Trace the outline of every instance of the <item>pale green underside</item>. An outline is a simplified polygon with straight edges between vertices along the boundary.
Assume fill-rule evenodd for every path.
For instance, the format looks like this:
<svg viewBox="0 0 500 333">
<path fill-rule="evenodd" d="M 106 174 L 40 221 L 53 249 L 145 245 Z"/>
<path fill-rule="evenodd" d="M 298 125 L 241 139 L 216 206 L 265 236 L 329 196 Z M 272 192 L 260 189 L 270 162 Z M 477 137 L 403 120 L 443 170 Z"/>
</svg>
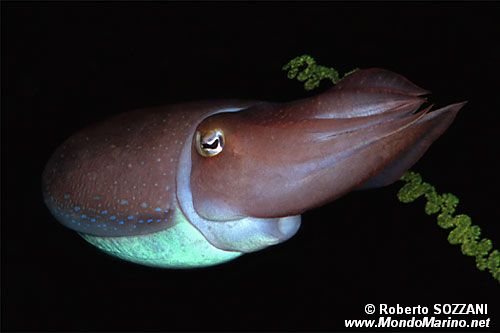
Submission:
<svg viewBox="0 0 500 333">
<path fill-rule="evenodd" d="M 144 265 L 163 268 L 192 268 L 215 265 L 234 259 L 242 254 L 241 252 L 224 251 L 212 246 L 194 226 L 188 222 L 179 209 L 177 209 L 174 215 L 174 221 L 175 225 L 168 229 L 158 232 L 144 235 L 124 237 L 101 237 L 80 233 L 83 238 L 101 250 L 109 254 L 128 261 Z"/>
</svg>

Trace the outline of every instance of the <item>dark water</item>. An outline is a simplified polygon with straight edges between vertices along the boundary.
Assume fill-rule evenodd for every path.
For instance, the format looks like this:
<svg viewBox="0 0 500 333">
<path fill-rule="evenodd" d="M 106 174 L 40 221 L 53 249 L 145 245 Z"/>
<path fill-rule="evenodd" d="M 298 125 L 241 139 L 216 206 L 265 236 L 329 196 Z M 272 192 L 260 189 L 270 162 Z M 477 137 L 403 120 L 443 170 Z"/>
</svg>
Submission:
<svg viewBox="0 0 500 333">
<path fill-rule="evenodd" d="M 500 183 L 499 141 L 500 9 L 493 4 L 394 5 L 390 4 L 260 4 L 232 3 L 179 5 L 174 3 L 135 4 L 131 3 L 2 3 L 2 330 L 225 330 L 345 330 L 344 319 L 372 318 L 363 314 L 365 303 L 432 307 L 434 303 L 488 303 L 492 328 L 500 329 L 500 285 L 487 273 L 476 270 L 474 261 L 446 241 L 447 233 L 436 225 L 434 217 L 425 216 L 422 201 L 404 206 L 395 199 L 400 183 L 381 189 L 353 193 L 324 207 L 304 214 L 302 227 L 297 236 L 287 242 L 218 267 L 189 271 L 156 270 L 126 263 L 100 253 L 54 220 L 41 200 L 40 175 L 52 151 L 73 132 L 103 118 L 127 110 L 182 101 L 221 98 L 236 98 L 284 101 L 308 96 L 299 83 L 288 80 L 279 68 L 291 58 L 304 53 L 313 54 L 321 64 L 337 67 L 340 71 L 375 66 L 397 71 L 433 93 L 430 99 L 439 106 L 465 100 L 470 101 L 447 132 L 414 167 L 441 192 L 454 192 L 461 200 L 458 211 L 468 215 L 500 249 L 498 190 Z M 468 316 L 464 319 L 482 319 L 486 316 Z"/>
</svg>

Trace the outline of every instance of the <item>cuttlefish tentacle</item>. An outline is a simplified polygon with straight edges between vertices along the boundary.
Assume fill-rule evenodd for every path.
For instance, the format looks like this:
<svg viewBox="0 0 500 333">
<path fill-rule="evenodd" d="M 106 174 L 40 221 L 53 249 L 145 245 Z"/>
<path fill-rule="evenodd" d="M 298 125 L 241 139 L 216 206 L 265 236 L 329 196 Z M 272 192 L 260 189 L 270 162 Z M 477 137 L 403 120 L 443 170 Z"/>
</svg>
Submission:
<svg viewBox="0 0 500 333">
<path fill-rule="evenodd" d="M 370 179 L 362 185 L 361 189 L 374 188 L 389 185 L 400 179 L 404 172 L 412 166 L 418 161 L 431 145 L 450 125 L 453 121 L 457 113 L 465 104 L 465 102 L 450 105 L 432 112 L 423 119 L 415 126 L 425 126 L 425 134 L 421 135 L 412 145 L 412 146 L 398 155 L 378 174 L 374 177 Z"/>
<path fill-rule="evenodd" d="M 334 200 L 355 189 L 384 186 L 395 181 L 422 156 L 429 147 L 449 126 L 464 103 L 454 104 L 435 111 L 429 107 L 421 109 L 426 100 L 423 95 L 429 93 L 397 74 L 379 68 L 358 71 L 346 77 L 336 86 L 317 96 L 284 104 L 255 101 L 220 101 L 192 103 L 127 112 L 78 132 L 57 149 L 44 171 L 43 182 L 44 198 L 53 215 L 64 225 L 79 232 L 84 238 L 106 252 L 127 260 L 153 266 L 181 268 L 213 265 L 285 241 L 294 235 L 300 227 L 300 213 Z"/>
</svg>

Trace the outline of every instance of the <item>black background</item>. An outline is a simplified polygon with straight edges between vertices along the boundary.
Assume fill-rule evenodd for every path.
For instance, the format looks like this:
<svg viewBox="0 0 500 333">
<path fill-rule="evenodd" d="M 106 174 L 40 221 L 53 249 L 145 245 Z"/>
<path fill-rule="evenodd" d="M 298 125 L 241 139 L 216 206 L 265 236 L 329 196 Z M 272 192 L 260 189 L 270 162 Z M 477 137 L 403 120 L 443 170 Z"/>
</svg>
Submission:
<svg viewBox="0 0 500 333">
<path fill-rule="evenodd" d="M 306 53 L 313 54 L 321 65 L 334 66 L 342 72 L 358 67 L 378 66 L 399 72 L 433 93 L 430 100 L 439 106 L 465 100 L 469 102 L 446 133 L 413 168 L 440 191 L 455 193 L 461 200 L 458 211 L 468 214 L 499 249 L 500 245 L 498 190 L 499 186 L 500 74 L 500 12 L 497 4 L 447 3 L 432 4 L 332 3 L 189 3 L 6 3 L 2 5 L 2 330 L 343 330 L 345 319 L 370 318 L 362 313 L 365 303 L 381 303 L 430 306 L 434 303 L 488 303 L 492 326 L 500 329 L 500 286 L 489 273 L 477 271 L 473 258 L 462 256 L 459 247 L 448 244 L 447 235 L 423 209 L 423 200 L 408 205 L 397 202 L 396 194 L 402 183 L 379 189 L 352 193 L 324 207 L 304 214 L 302 230 L 288 242 L 216 267 L 186 271 L 162 270 L 130 264 L 100 253 L 73 232 L 59 225 L 42 203 L 39 177 L 52 151 L 74 131 L 113 114 L 136 108 L 191 100 L 233 98 L 285 101 L 308 96 L 299 83 L 287 79 L 281 68 L 290 58 Z"/>
</svg>

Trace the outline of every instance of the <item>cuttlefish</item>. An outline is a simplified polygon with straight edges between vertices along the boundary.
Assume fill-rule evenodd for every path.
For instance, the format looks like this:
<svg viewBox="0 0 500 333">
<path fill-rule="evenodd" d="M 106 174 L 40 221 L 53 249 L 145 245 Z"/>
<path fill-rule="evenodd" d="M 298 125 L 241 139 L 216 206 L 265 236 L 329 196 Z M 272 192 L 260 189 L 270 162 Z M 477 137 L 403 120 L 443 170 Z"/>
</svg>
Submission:
<svg viewBox="0 0 500 333">
<path fill-rule="evenodd" d="M 139 264 L 168 268 L 190 268 L 219 264 L 282 242 L 293 236 L 299 229 L 303 212 L 328 203 L 353 190 L 384 186 L 394 182 L 423 155 L 429 147 L 449 126 L 464 103 L 453 104 L 434 111 L 424 105 L 427 92 L 400 75 L 386 70 L 373 68 L 355 71 L 335 86 L 316 96 L 287 103 L 229 100 L 187 103 L 132 111 L 118 115 L 79 131 L 60 146 L 48 162 L 43 175 L 43 193 L 46 204 L 57 220 L 65 226 L 76 231 L 86 240 L 108 254 Z"/>
</svg>

